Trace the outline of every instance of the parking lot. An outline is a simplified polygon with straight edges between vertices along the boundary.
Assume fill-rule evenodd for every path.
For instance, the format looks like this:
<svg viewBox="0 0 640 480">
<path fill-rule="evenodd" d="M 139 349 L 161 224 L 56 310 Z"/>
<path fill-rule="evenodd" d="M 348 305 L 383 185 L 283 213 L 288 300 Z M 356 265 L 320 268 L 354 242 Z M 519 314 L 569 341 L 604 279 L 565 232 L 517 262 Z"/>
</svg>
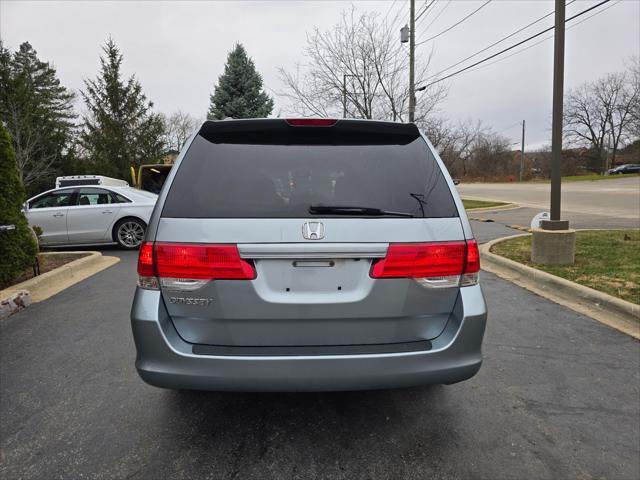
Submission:
<svg viewBox="0 0 640 480">
<path fill-rule="evenodd" d="M 630 337 L 484 272 L 483 287 L 491 310 L 484 345 L 484 365 L 476 377 L 460 384 L 385 391 L 303 394 L 257 394 L 165 391 L 145 385 L 134 372 L 135 351 L 129 325 L 129 311 L 133 294 L 136 253 L 107 249 L 102 253 L 121 257 L 120 263 L 0 323 L 1 433 L 0 478 L 243 478 L 449 478 L 524 479 L 592 478 L 639 479 L 640 417 L 640 344 Z M 480 240 L 504 234 L 505 226 L 473 223 Z"/>
</svg>

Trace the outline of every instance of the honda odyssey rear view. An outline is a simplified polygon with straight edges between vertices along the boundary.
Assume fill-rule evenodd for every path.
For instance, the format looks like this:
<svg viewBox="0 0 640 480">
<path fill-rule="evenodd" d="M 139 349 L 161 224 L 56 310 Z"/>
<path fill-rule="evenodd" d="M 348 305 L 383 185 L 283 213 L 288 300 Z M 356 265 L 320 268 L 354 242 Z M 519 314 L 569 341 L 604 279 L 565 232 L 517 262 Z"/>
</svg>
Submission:
<svg viewBox="0 0 640 480">
<path fill-rule="evenodd" d="M 415 125 L 361 120 L 294 119 L 206 121 L 185 146 L 160 194 L 138 257 L 138 282 L 131 317 L 137 353 L 136 367 L 143 380 L 155 386 L 177 389 L 256 391 L 308 391 L 388 388 L 425 384 L 450 384 L 470 378 L 479 370 L 487 310 L 479 283 L 479 253 L 466 214 L 452 181 L 435 150 Z"/>
</svg>

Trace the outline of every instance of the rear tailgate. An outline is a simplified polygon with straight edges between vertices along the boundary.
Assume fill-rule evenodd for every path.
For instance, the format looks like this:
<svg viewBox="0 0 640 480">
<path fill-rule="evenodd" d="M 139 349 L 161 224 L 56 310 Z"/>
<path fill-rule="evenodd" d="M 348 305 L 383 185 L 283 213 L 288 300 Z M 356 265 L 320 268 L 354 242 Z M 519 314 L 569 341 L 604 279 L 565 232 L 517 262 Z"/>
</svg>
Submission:
<svg viewBox="0 0 640 480">
<path fill-rule="evenodd" d="M 413 126 L 372 122 L 340 122 L 328 128 L 291 127 L 280 120 L 238 122 L 212 122 L 205 125 L 180 164 L 171 185 L 155 235 L 156 242 L 237 245 L 240 256 L 250 262 L 256 270 L 254 280 L 212 280 L 194 292 L 163 286 L 162 296 L 178 333 L 189 343 L 228 346 L 312 346 L 385 344 L 423 341 L 434 338 L 443 331 L 458 294 L 458 288 L 426 288 L 412 278 L 373 279 L 370 274 L 372 264 L 385 256 L 390 243 L 464 241 L 463 229 L 445 179 L 425 143 Z M 410 213 L 415 219 L 384 215 L 373 218 L 360 215 L 309 215 L 308 206 L 314 204 L 356 205 Z M 309 239 L 304 230 L 308 222 L 322 225 L 321 235 Z"/>
<path fill-rule="evenodd" d="M 390 242 L 413 242 L 464 239 L 459 219 L 416 220 L 412 219 L 322 219 L 325 226 L 326 242 L 300 243 L 302 220 L 295 219 L 265 220 L 161 219 L 157 238 L 172 242 L 196 242 L 222 244 L 238 243 L 240 255 L 253 261 L 256 271 L 255 280 L 214 280 L 195 292 L 182 292 L 163 289 L 163 298 L 177 330 L 184 339 L 193 343 L 237 346 L 296 345 L 341 345 L 409 342 L 435 338 L 443 330 L 457 296 L 457 288 L 426 289 L 412 279 L 372 279 L 369 274 L 372 261 L 385 255 Z M 186 297 L 209 299 L 205 304 L 186 305 L 181 299 Z M 355 242 L 364 235 L 372 242 Z M 195 237 L 188 232 L 199 232 Z"/>
</svg>

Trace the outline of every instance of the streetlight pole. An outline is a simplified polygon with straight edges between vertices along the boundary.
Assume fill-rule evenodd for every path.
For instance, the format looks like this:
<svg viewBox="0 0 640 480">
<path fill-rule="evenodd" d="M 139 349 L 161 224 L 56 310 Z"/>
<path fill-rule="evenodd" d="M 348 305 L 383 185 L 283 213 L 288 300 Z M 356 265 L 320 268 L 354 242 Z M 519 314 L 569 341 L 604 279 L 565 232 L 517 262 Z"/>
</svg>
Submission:
<svg viewBox="0 0 640 480">
<path fill-rule="evenodd" d="M 550 209 L 550 220 L 543 221 L 541 227 L 546 230 L 567 230 L 569 226 L 568 221 L 561 221 L 561 176 L 562 154 L 563 102 L 565 33 L 565 0 L 555 0 L 555 22 L 554 45 L 554 66 L 553 89 L 552 134 L 552 157 L 551 180 Z"/>
<path fill-rule="evenodd" d="M 409 35 L 410 33 L 409 46 L 409 63 L 410 61 L 409 70 L 409 122 L 414 122 L 415 112 L 415 105 L 416 101 L 415 96 L 415 71 L 414 73 L 415 65 L 415 0 L 410 0 L 410 28 Z"/>
</svg>

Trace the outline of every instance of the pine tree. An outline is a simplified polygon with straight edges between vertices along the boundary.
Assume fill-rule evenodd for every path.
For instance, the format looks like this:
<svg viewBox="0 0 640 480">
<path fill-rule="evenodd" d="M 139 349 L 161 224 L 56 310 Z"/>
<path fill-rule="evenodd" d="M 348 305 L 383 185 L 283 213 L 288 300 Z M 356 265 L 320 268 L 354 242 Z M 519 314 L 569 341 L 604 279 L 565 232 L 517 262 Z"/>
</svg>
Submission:
<svg viewBox="0 0 640 480">
<path fill-rule="evenodd" d="M 130 168 L 145 163 L 151 163 L 159 160 L 164 150 L 163 140 L 164 126 L 160 115 L 152 112 L 153 103 L 146 98 L 139 83 L 134 75 L 124 81 L 121 70 L 123 55 L 110 37 L 103 47 L 103 55 L 100 59 L 101 66 L 99 74 L 95 80 L 85 80 L 85 91 L 81 93 L 89 114 L 83 116 L 83 128 L 80 137 L 80 142 L 93 165 L 93 173 L 125 179 L 130 178 Z"/>
<path fill-rule="evenodd" d="M 218 79 L 218 85 L 214 87 L 214 92 L 210 97 L 210 106 L 208 114 L 208 119 L 223 119 L 227 117 L 236 118 L 264 118 L 271 114 L 273 107 L 273 101 L 262 88 L 263 83 L 261 75 L 257 72 L 253 60 L 248 56 L 246 51 L 242 45 L 238 43 L 228 56 L 224 72 Z"/>
<path fill-rule="evenodd" d="M 75 96 L 61 85 L 55 70 L 50 64 L 39 59 L 36 52 L 28 42 L 21 44 L 18 50 L 12 54 L 0 43 L 0 118 L 4 123 L 12 138 L 19 178 L 31 194 L 53 187 L 53 178 L 64 171 L 73 137 L 75 115 L 72 103 Z"/>
<path fill-rule="evenodd" d="M 12 141 L 8 132 L 0 121 L 0 225 L 15 225 L 15 230 L 0 232 L 0 289 L 10 285 L 11 281 L 34 262 L 37 252 L 37 248 L 25 217 L 21 211 L 25 193 L 24 189 L 19 177 L 12 145 Z"/>
</svg>

